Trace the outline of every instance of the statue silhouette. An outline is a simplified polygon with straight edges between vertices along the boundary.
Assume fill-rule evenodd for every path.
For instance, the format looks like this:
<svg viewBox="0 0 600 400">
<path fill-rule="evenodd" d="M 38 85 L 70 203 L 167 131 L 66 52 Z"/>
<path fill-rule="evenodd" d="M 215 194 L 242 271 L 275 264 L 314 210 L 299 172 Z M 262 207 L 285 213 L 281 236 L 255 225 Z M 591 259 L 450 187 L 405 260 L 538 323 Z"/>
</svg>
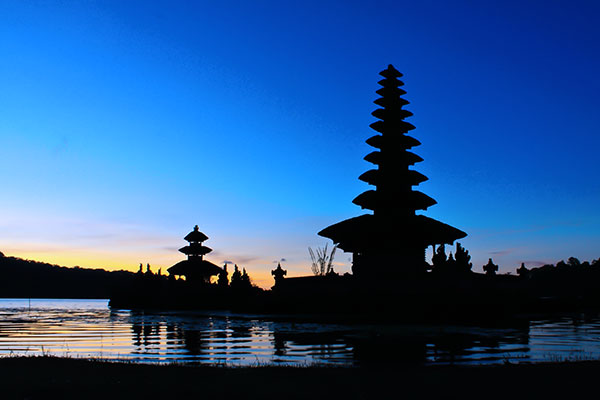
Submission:
<svg viewBox="0 0 600 400">
<path fill-rule="evenodd" d="M 287 270 L 282 270 L 281 266 L 279 262 L 277 268 L 272 271 L 271 270 L 271 275 L 274 277 L 275 283 L 274 287 L 276 287 L 281 284 L 281 282 L 284 280 L 284 276 L 287 275 Z"/>
<path fill-rule="evenodd" d="M 524 263 L 521 263 L 521 266 L 517 269 L 517 273 L 518 275 L 523 277 L 528 275 L 529 270 L 525 267 Z"/>
<path fill-rule="evenodd" d="M 492 258 L 489 258 L 489 260 L 487 264 L 483 266 L 483 270 L 485 271 L 486 275 L 490 275 L 491 276 L 496 275 L 496 273 L 498 270 L 498 265 L 495 265 L 492 260 Z"/>
<path fill-rule="evenodd" d="M 443 273 L 447 264 L 447 257 L 445 251 L 445 245 L 441 243 L 438 247 L 436 251 L 434 245 L 434 253 L 432 257 L 433 271 L 437 273 Z"/>
</svg>

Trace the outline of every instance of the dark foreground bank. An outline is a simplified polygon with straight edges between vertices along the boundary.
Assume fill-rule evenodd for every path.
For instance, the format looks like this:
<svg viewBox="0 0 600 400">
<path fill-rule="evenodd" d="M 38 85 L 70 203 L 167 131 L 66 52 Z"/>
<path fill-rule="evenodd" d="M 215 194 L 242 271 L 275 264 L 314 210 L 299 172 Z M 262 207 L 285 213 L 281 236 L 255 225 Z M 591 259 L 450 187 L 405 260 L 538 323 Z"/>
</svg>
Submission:
<svg viewBox="0 0 600 400">
<path fill-rule="evenodd" d="M 597 395 L 597 380 L 600 370 L 600 361 L 567 362 L 563 363 L 503 365 L 470 367 L 462 366 L 384 366 L 364 368 L 286 367 L 255 367 L 251 368 L 168 366 L 116 363 L 47 357 L 0 358 L 0 399 L 95 398 L 122 399 L 161 398 L 205 398 L 282 399 L 328 398 L 359 399 L 386 398 L 429 398 L 456 395 L 467 398 L 560 398 L 586 394 L 593 397 Z"/>
</svg>

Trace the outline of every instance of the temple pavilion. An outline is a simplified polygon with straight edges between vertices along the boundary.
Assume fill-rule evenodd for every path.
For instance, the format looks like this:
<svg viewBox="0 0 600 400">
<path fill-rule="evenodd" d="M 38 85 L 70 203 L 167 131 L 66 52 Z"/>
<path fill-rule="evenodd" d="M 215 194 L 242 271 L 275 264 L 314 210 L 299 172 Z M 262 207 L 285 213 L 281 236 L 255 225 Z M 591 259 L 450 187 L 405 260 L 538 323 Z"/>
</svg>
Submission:
<svg viewBox="0 0 600 400">
<path fill-rule="evenodd" d="M 185 276 L 186 281 L 210 283 L 211 276 L 218 275 L 224 271 L 215 264 L 203 259 L 203 256 L 211 252 L 212 249 L 201 244 L 209 238 L 203 233 L 199 231 L 198 225 L 196 225 L 193 231 L 186 235 L 184 239 L 189 242 L 189 245 L 182 247 L 179 251 L 187 255 L 188 259 L 177 263 L 167 270 L 170 275 L 177 276 Z"/>
<path fill-rule="evenodd" d="M 372 212 L 336 223 L 320 231 L 319 235 L 333 240 L 342 250 L 353 253 L 353 275 L 363 278 L 379 276 L 383 278 L 395 275 L 425 271 L 425 252 L 427 247 L 439 244 L 452 244 L 455 240 L 465 237 L 466 233 L 449 225 L 416 213 L 436 204 L 435 200 L 423 193 L 412 188 L 429 179 L 410 167 L 424 160 L 408 150 L 421 144 L 417 139 L 406 134 L 416 127 L 403 119 L 414 115 L 402 107 L 410 103 L 401 96 L 407 93 L 399 87 L 405 85 L 400 79 L 403 75 L 390 64 L 380 75 L 384 78 L 378 82 L 383 87 L 376 91 L 381 97 L 373 102 L 380 107 L 371 114 L 379 120 L 369 126 L 378 133 L 365 141 L 376 149 L 363 158 L 377 167 L 360 175 L 359 179 L 375 187 L 355 197 L 353 203 Z"/>
</svg>

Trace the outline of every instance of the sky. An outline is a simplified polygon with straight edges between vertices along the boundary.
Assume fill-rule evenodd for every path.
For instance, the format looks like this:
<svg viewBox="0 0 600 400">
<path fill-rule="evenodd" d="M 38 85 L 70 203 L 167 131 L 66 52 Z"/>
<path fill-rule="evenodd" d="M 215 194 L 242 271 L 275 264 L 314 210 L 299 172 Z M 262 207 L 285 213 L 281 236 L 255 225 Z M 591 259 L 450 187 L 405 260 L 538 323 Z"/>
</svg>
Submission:
<svg viewBox="0 0 600 400">
<path fill-rule="evenodd" d="M 3 0 L 0 7 L 0 249 L 6 255 L 71 266 L 136 270 L 140 262 L 164 270 L 186 257 L 176 250 L 186 244 L 182 239 L 197 223 L 214 251 L 205 257 L 220 266 L 227 260 L 246 268 L 255 283 L 266 288 L 273 284 L 270 272 L 280 261 L 290 277 L 311 274 L 308 247 L 321 247 L 330 242 L 316 233 L 333 223 L 365 213 L 350 201 L 370 187 L 356 178 L 372 166 L 361 158 L 373 150 L 364 141 L 375 133 L 370 127 L 380 72 L 390 63 L 403 73 L 414 136 L 423 144 L 412 150 L 425 160 L 414 167 L 430 179 L 417 188 L 439 202 L 424 213 L 469 233 L 460 243 L 470 251 L 475 272 L 492 257 L 502 272 L 514 272 L 522 261 L 530 268 L 574 256 L 583 261 L 600 258 L 599 100 L 600 84 L 600 3 L 596 1 L 302 1 L 37 1 Z M 350 271 L 350 253 L 336 253 L 336 271 Z"/>
</svg>

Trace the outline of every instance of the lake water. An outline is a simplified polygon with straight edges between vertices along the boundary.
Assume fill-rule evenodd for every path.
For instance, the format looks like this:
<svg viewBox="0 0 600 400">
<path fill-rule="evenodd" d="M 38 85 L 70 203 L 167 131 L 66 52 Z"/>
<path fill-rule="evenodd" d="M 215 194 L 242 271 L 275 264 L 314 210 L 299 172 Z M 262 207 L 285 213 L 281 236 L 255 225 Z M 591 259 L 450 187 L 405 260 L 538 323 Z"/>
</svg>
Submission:
<svg viewBox="0 0 600 400">
<path fill-rule="evenodd" d="M 266 317 L 239 314 L 176 312 L 147 313 L 109 309 L 107 300 L 0 299 L 0 356 L 17 355 L 50 355 L 157 363 L 179 362 L 184 363 L 240 365 L 275 364 L 329 364 L 354 366 L 372 363 L 469 364 L 536 362 L 567 360 L 600 359 L 600 316 L 574 315 L 532 320 L 516 327 L 494 327 L 410 325 L 354 325 L 287 322 Z"/>
</svg>

